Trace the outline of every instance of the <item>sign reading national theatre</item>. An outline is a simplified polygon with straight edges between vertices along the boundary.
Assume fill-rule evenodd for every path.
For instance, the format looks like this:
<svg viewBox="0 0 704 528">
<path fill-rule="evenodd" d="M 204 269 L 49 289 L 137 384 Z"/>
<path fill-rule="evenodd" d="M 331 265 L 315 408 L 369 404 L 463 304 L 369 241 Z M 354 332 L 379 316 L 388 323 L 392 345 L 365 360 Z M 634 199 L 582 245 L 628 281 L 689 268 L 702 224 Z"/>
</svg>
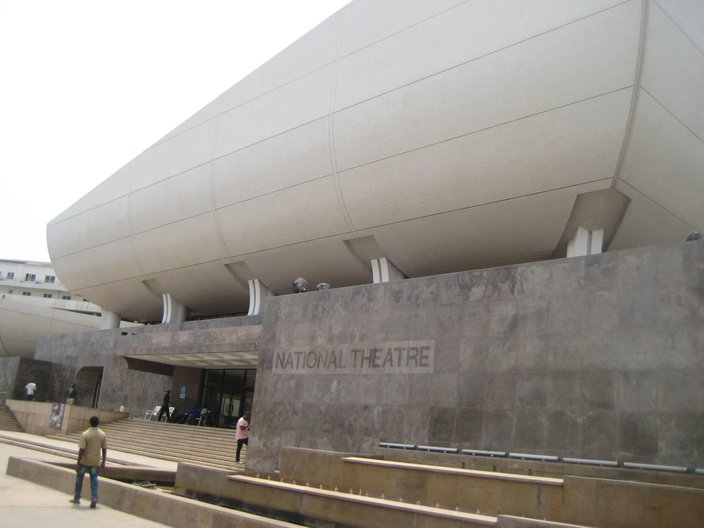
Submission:
<svg viewBox="0 0 704 528">
<path fill-rule="evenodd" d="M 435 340 L 421 340 L 419 341 L 400 341 L 363 344 L 347 344 L 319 347 L 282 347 L 275 350 L 273 373 L 353 373 L 379 372 L 416 373 L 433 373 Z"/>
</svg>

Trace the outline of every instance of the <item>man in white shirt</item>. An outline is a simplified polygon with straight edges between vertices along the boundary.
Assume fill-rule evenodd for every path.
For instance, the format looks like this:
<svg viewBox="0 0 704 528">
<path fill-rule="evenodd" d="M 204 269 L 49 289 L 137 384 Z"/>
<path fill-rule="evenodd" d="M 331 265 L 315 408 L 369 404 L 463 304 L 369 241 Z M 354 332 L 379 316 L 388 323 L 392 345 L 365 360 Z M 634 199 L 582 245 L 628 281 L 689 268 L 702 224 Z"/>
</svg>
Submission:
<svg viewBox="0 0 704 528">
<path fill-rule="evenodd" d="M 37 386 L 33 378 L 25 387 L 25 396 L 26 400 L 31 401 L 34 399 L 35 391 L 36 393 Z"/>
<path fill-rule="evenodd" d="M 236 427 L 236 438 L 237 442 L 236 457 L 236 462 L 240 463 L 240 456 L 243 445 L 248 445 L 249 422 L 250 418 L 249 413 L 245 413 L 238 421 Z"/>
</svg>

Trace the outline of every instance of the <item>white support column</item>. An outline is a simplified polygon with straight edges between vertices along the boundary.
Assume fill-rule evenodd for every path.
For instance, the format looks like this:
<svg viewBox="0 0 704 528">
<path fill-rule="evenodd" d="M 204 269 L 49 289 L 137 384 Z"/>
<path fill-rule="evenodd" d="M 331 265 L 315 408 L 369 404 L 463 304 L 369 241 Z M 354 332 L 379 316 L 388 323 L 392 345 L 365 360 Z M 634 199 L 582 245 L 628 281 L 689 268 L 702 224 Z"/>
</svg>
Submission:
<svg viewBox="0 0 704 528">
<path fill-rule="evenodd" d="M 569 241 L 567 247 L 567 258 L 602 253 L 603 246 L 604 230 L 600 229 L 592 231 L 579 227 L 572 240 Z"/>
<path fill-rule="evenodd" d="M 107 310 L 101 309 L 101 313 L 100 330 L 105 330 L 120 328 L 121 316 L 113 312 Z"/>
<path fill-rule="evenodd" d="M 163 311 L 162 324 L 185 322 L 186 314 L 186 307 L 174 299 L 169 292 L 162 294 L 163 306 Z"/>
<path fill-rule="evenodd" d="M 384 257 L 377 259 L 372 259 L 371 263 L 373 278 L 373 283 L 384 283 L 393 280 L 399 280 L 405 278 L 403 274 Z"/>
<path fill-rule="evenodd" d="M 603 249 L 603 245 L 604 231 L 602 228 L 591 232 L 590 254 L 601 254 Z"/>
<path fill-rule="evenodd" d="M 258 279 L 252 279 L 248 281 L 249 291 L 249 308 L 248 315 L 257 315 L 261 313 L 263 306 L 264 299 L 274 294 Z"/>
</svg>

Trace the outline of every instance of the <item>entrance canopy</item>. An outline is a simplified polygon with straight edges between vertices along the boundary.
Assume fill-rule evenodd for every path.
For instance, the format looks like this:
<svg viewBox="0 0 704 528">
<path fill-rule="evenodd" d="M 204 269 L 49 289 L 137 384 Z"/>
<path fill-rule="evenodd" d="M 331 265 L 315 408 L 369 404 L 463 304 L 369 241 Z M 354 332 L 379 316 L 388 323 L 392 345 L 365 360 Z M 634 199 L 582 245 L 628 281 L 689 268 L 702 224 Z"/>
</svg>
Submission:
<svg viewBox="0 0 704 528">
<path fill-rule="evenodd" d="M 260 350 L 261 325 L 219 326 L 208 328 L 195 328 L 189 329 L 173 328 L 169 325 L 161 325 L 157 328 L 145 327 L 122 335 L 117 354 L 125 358 L 130 369 L 167 375 L 171 375 L 174 367 L 181 367 L 211 369 L 253 369 L 257 367 Z"/>
<path fill-rule="evenodd" d="M 222 352 L 184 353 L 137 355 L 128 355 L 124 356 L 127 361 L 130 368 L 133 368 L 133 363 L 145 361 L 174 366 L 211 369 L 216 368 L 221 368 L 226 369 L 235 368 L 252 369 L 257 367 L 259 356 L 259 349 L 255 350 Z"/>
</svg>

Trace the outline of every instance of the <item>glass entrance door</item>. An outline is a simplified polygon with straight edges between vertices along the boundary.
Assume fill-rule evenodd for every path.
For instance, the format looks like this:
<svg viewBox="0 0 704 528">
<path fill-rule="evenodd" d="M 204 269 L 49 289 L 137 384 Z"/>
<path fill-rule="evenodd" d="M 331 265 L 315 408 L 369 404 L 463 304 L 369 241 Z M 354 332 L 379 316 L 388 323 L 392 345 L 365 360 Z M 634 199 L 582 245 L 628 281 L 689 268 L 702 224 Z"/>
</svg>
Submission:
<svg viewBox="0 0 704 528">
<path fill-rule="evenodd" d="M 238 418 L 251 410 L 253 399 L 256 370 L 252 369 L 220 369 L 216 370 L 206 370 L 201 407 L 206 406 L 211 412 L 208 424 L 221 427 L 235 427 Z"/>
</svg>

